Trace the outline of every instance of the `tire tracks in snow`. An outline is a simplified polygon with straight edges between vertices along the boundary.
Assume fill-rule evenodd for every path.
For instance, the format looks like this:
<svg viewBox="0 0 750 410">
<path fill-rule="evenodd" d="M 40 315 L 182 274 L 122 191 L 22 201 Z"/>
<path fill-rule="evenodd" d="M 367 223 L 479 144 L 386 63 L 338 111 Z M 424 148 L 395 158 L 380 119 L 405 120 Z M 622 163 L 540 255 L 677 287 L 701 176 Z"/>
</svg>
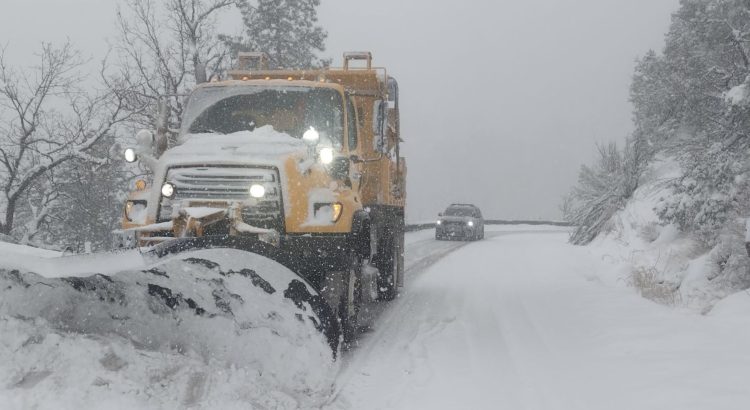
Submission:
<svg viewBox="0 0 750 410">
<path fill-rule="evenodd" d="M 455 273 L 477 281 L 474 292 L 452 288 L 453 276 L 434 278 L 425 282 L 419 279 L 425 271 L 440 260 L 470 243 L 445 243 L 428 239 L 412 242 L 410 250 L 420 256 L 411 258 L 407 264 L 407 282 L 401 298 L 374 317 L 377 331 L 362 338 L 360 345 L 346 356 L 346 362 L 338 378 L 335 391 L 326 409 L 368 408 L 369 403 L 362 400 L 378 397 L 377 402 L 385 408 L 406 408 L 400 400 L 413 395 L 409 390 L 441 386 L 445 389 L 453 389 L 450 380 L 472 380 L 454 387 L 464 390 L 457 394 L 446 394 L 442 404 L 448 408 L 454 405 L 465 408 L 482 407 L 489 402 L 509 408 L 530 409 L 559 409 L 576 408 L 576 402 L 566 390 L 566 373 L 570 364 L 549 341 L 554 339 L 540 329 L 538 323 L 545 323 L 544 317 L 536 317 L 531 307 L 544 300 L 525 301 L 517 292 L 516 285 L 519 278 L 523 287 L 532 286 L 523 275 L 529 264 L 518 262 L 519 256 L 508 257 L 514 264 L 491 274 L 504 275 L 501 287 L 483 287 L 486 272 L 462 272 L 463 268 L 456 267 Z M 486 241 L 473 243 L 468 252 L 474 252 L 474 247 L 490 246 L 497 247 L 498 243 L 490 244 L 506 237 L 540 232 L 505 231 L 488 233 Z M 400 357 L 401 361 L 384 367 L 380 359 L 372 360 L 375 354 L 382 358 Z M 409 380 L 405 385 L 389 383 L 382 387 L 383 380 Z M 429 306 L 437 301 L 447 301 L 435 311 Z M 470 398 L 468 402 L 450 403 L 458 397 Z M 472 375 L 494 375 L 474 381 Z M 440 368 L 435 367 L 435 359 L 442 364 Z M 450 376 L 442 373 L 450 368 Z"/>
<path fill-rule="evenodd" d="M 405 284 L 398 298 L 392 302 L 376 303 L 366 308 L 364 321 L 369 324 L 369 332 L 360 335 L 355 346 L 343 355 L 344 362 L 334 391 L 325 409 L 344 409 L 351 408 L 351 404 L 339 402 L 340 394 L 344 388 L 349 386 L 353 373 L 363 371 L 357 364 L 368 358 L 376 346 L 389 343 L 393 346 L 408 347 L 425 332 L 434 333 L 439 333 L 440 322 L 434 326 L 421 323 L 415 328 L 409 342 L 384 340 L 391 332 L 389 330 L 395 327 L 408 326 L 413 316 L 408 312 L 421 310 L 416 301 L 410 297 L 410 288 L 414 281 L 431 266 L 453 252 L 471 243 L 454 241 L 436 241 L 434 237 L 407 243 L 405 266 Z M 411 363 L 410 368 L 414 369 L 417 363 Z"/>
</svg>

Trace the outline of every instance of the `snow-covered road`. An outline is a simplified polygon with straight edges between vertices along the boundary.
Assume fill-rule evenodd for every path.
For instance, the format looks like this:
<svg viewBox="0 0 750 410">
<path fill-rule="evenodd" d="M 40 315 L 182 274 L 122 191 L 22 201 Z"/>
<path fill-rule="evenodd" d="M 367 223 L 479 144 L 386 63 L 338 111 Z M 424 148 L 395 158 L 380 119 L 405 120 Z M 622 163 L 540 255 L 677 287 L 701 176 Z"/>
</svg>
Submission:
<svg viewBox="0 0 750 410">
<path fill-rule="evenodd" d="M 598 279 L 605 270 L 614 268 L 600 250 L 566 245 L 567 234 L 563 229 L 544 227 L 495 227 L 487 240 L 462 246 L 459 242 L 433 242 L 430 231 L 411 234 L 407 248 L 408 270 L 407 286 L 399 299 L 382 310 L 373 320 L 372 331 L 361 336 L 359 346 L 348 353 L 327 409 L 661 409 L 746 409 L 750 404 L 750 314 L 745 301 L 718 307 L 713 315 L 703 315 L 659 305 L 641 298 L 631 287 L 606 285 Z"/>
<path fill-rule="evenodd" d="M 750 294 L 739 293 L 721 302 L 708 314 L 659 305 L 642 298 L 634 289 L 611 279 L 628 271 L 615 250 L 604 246 L 575 247 L 567 244 L 566 228 L 535 226 L 488 227 L 486 240 L 477 242 L 435 242 L 433 230 L 407 234 L 406 285 L 397 301 L 372 305 L 360 318 L 370 329 L 334 364 L 322 338 L 316 350 L 305 340 L 294 344 L 296 354 L 277 341 L 278 330 L 265 337 L 257 324 L 280 316 L 262 314 L 253 302 L 258 297 L 241 293 L 251 290 L 240 268 L 251 265 L 273 282 L 276 268 L 235 251 L 201 251 L 148 265 L 137 253 L 60 258 L 55 254 L 24 253 L 10 245 L 0 248 L 0 279 L 6 280 L 0 296 L 0 408 L 267 408 L 340 410 L 357 409 L 750 409 Z M 96 298 L 104 289 L 126 297 L 127 304 Z M 117 272 L 122 272 L 81 280 L 51 277 Z M 279 298 L 278 312 L 296 313 L 295 305 Z M 146 347 L 162 336 L 183 341 Z M 211 313 L 195 316 L 190 301 Z M 156 294 L 140 289 L 147 284 L 159 284 Z M 222 295 L 230 295 L 231 315 Z M 319 335 L 310 328 L 301 336 Z M 280 324 L 295 324 L 297 320 L 281 320 Z M 59 321 L 58 316 L 82 320 Z M 255 325 L 237 327 L 251 319 Z"/>
</svg>

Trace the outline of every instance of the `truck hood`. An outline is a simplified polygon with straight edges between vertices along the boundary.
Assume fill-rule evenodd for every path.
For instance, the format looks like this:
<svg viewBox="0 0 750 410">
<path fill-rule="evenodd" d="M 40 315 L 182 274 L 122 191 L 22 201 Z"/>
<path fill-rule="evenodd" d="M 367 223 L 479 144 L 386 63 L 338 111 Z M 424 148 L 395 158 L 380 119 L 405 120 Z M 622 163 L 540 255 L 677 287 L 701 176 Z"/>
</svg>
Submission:
<svg viewBox="0 0 750 410">
<path fill-rule="evenodd" d="M 243 131 L 230 134 L 202 133 L 181 136 L 181 144 L 166 151 L 159 160 L 164 169 L 176 164 L 215 162 L 224 163 L 265 164 L 278 164 L 283 162 L 285 158 L 298 155 L 302 156 L 306 155 L 307 145 L 301 140 L 275 130 L 270 126 L 265 126 L 252 131 Z"/>
</svg>

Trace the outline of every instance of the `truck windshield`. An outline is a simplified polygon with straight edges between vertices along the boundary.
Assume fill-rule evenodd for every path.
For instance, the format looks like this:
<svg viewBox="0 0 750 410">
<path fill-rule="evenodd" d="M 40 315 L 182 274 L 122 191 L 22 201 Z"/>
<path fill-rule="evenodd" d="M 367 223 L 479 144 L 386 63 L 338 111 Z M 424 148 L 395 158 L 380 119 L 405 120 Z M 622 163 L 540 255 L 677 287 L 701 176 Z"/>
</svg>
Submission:
<svg viewBox="0 0 750 410">
<path fill-rule="evenodd" d="M 259 127 L 270 125 L 277 131 L 285 133 L 296 138 L 301 138 L 305 131 L 313 126 L 324 137 L 336 144 L 341 144 L 343 137 L 343 101 L 341 95 L 336 90 L 327 88 L 292 87 L 240 86 L 238 87 L 209 87 L 197 89 L 190 97 L 183 120 L 183 133 L 212 133 L 227 134 L 242 131 L 251 131 Z"/>
</svg>

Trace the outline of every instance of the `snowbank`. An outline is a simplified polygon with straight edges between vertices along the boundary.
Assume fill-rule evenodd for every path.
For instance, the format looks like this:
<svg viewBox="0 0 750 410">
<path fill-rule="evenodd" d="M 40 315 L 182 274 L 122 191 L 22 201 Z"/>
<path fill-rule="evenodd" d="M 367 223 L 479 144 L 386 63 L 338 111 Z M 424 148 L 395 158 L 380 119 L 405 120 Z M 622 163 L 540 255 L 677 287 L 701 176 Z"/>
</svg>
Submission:
<svg viewBox="0 0 750 410">
<path fill-rule="evenodd" d="M 0 241 L 0 255 L 3 255 L 3 260 L 7 260 L 6 258 L 17 256 L 23 257 L 32 256 L 44 258 L 48 258 L 61 256 L 60 252 L 37 248 Z"/>
<path fill-rule="evenodd" d="M 601 254 L 603 259 L 609 262 L 610 269 L 600 273 L 600 279 L 613 285 L 627 284 L 640 292 L 642 296 L 663 304 L 689 307 L 704 313 L 710 310 L 713 304 L 735 291 L 730 284 L 716 276 L 714 262 L 717 250 L 708 249 L 689 235 L 681 232 L 674 225 L 666 225 L 661 222 L 655 211 L 661 201 L 672 194 L 667 184 L 682 173 L 674 161 L 662 159 L 654 162 L 626 207 L 611 219 L 607 230 L 591 244 L 592 249 Z"/>
<path fill-rule="evenodd" d="M 711 316 L 730 319 L 743 318 L 746 322 L 750 315 L 750 292 L 746 291 L 742 291 L 733 294 L 719 301 L 712 309 L 710 313 Z"/>
<path fill-rule="evenodd" d="M 325 320 L 331 313 L 311 289 L 290 271 L 268 259 L 241 251 L 221 249 L 189 252 L 140 270 L 123 271 L 110 276 L 98 275 L 82 278 L 46 278 L 31 272 L 0 268 L 0 402 L 4 408 L 291 408 L 319 406 L 330 394 L 338 365 L 333 359 L 329 340 L 338 340 L 338 331 Z"/>
<path fill-rule="evenodd" d="M 725 95 L 725 101 L 730 105 L 736 106 L 740 106 L 747 105 L 750 100 L 750 90 L 748 90 L 748 86 L 747 82 L 742 84 L 734 87 L 728 91 Z"/>
</svg>

